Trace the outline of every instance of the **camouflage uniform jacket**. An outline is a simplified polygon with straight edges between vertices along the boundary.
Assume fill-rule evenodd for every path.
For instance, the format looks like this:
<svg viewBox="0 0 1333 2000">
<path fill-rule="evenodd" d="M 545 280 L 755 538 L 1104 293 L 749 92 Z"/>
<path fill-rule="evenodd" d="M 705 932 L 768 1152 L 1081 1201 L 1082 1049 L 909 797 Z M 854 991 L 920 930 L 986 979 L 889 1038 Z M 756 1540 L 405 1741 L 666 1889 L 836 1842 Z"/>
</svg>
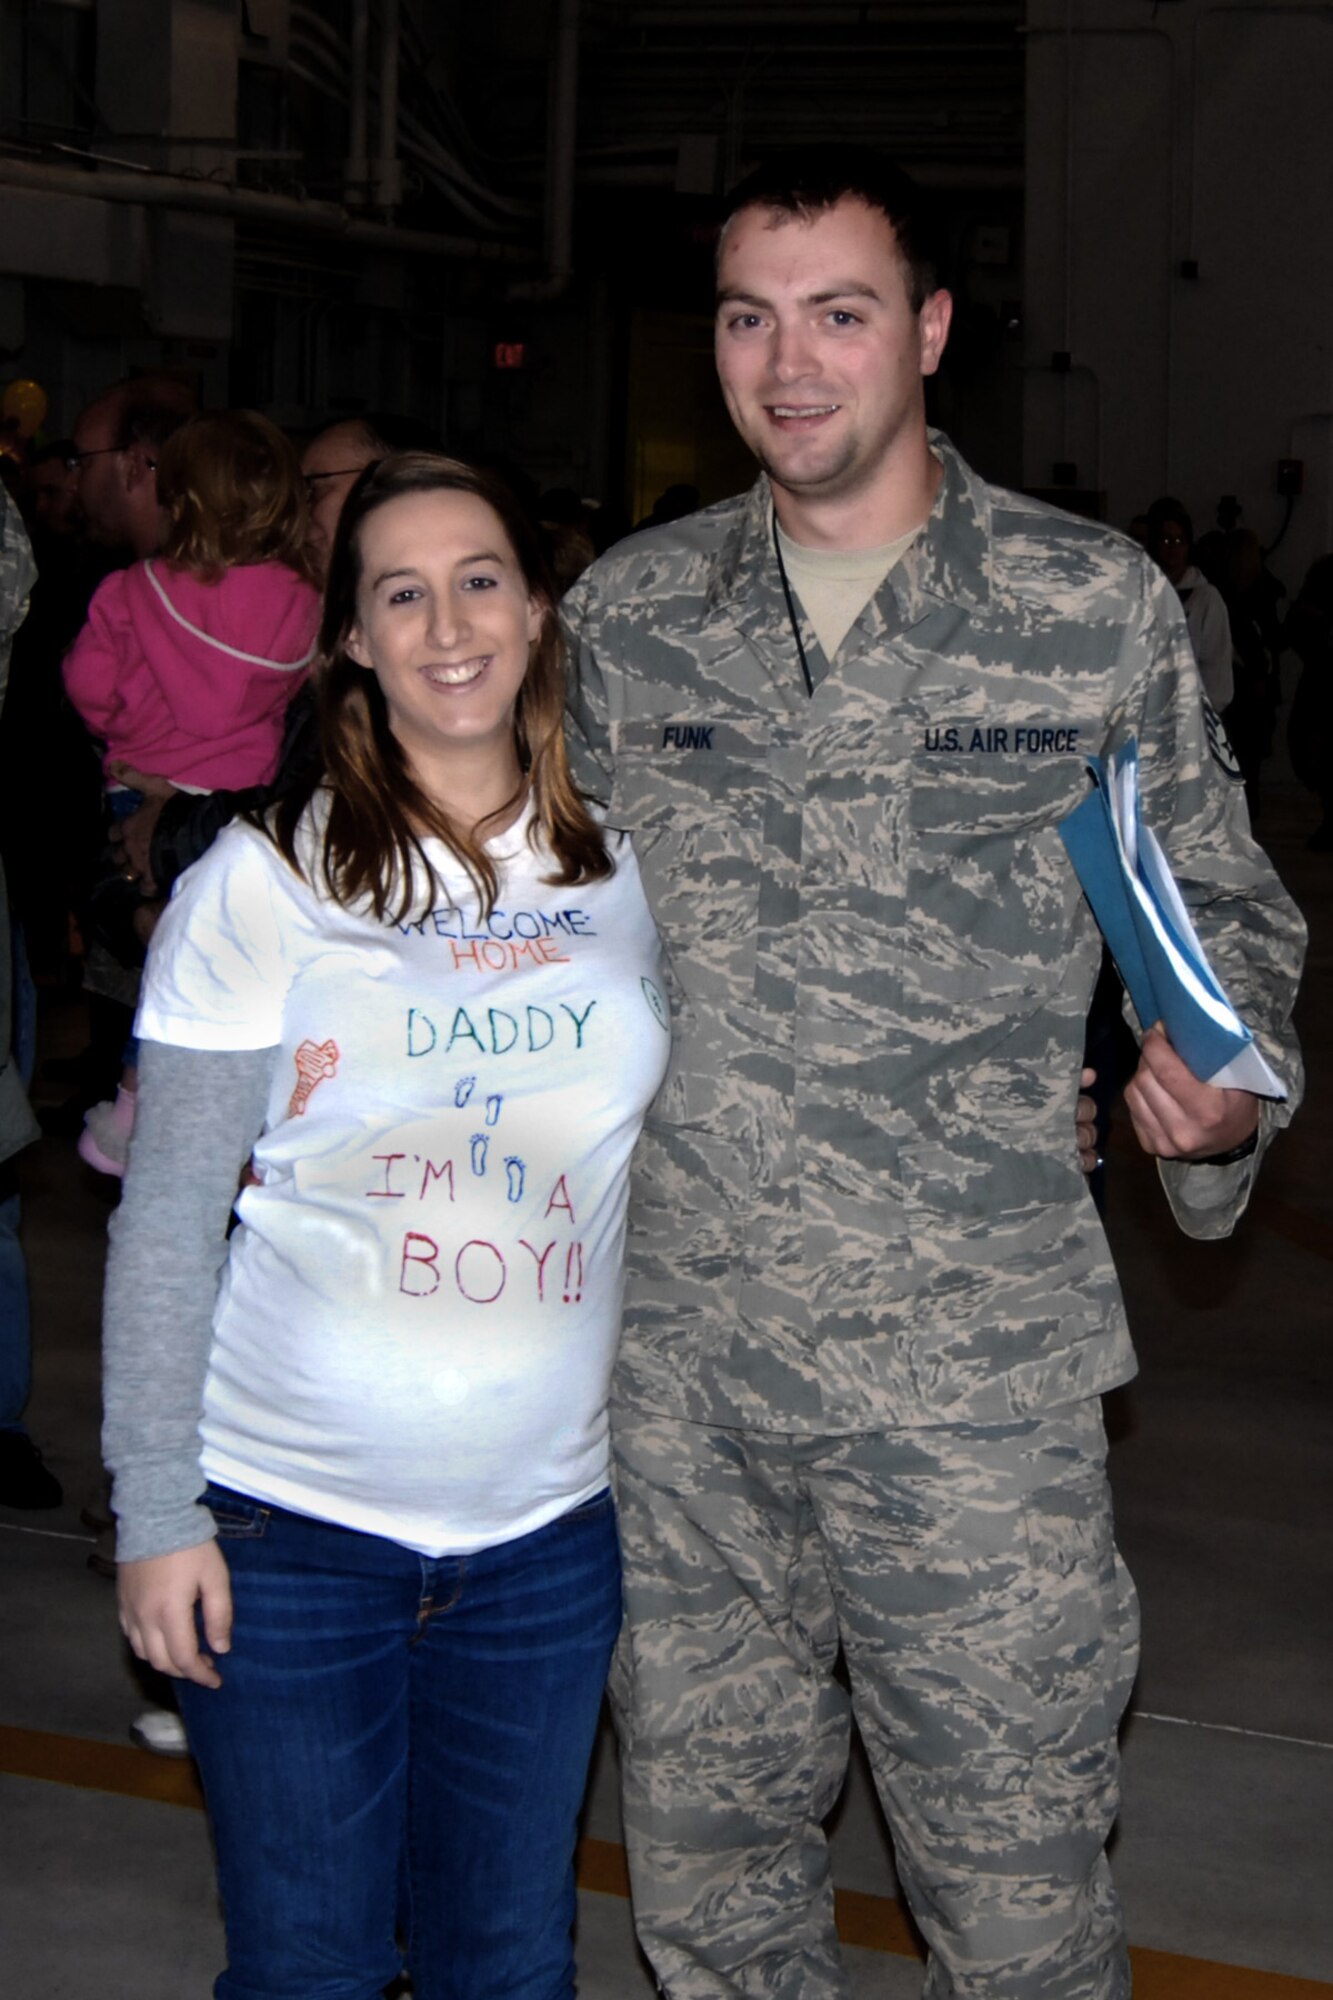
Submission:
<svg viewBox="0 0 1333 2000">
<path fill-rule="evenodd" d="M 573 741 L 596 762 L 613 824 L 630 829 L 670 964 L 676 1035 L 672 1065 L 635 1157 L 619 1401 L 708 1424 L 826 1433 L 961 1421 L 996 1422 L 1105 1390 L 1133 1373 L 1133 1358 L 1107 1245 L 1075 1157 L 1074 1119 L 1086 1009 L 1099 963 L 1099 936 L 1056 829 L 1089 788 L 1084 757 L 1139 739 L 1145 802 L 1224 985 L 1292 1095 L 1264 1112 L 1264 1138 L 1295 1106 L 1300 1070 L 1288 1020 L 1302 952 L 1303 924 L 1247 830 L 1241 785 L 1224 771 L 1225 739 L 1209 736 L 1184 622 L 1166 580 L 1120 536 L 984 483 L 936 436 L 946 475 L 930 519 L 828 664 L 809 625 L 802 634 L 816 687 L 807 696 L 774 553 L 768 485 L 622 545 L 591 568 L 565 601 L 575 669 Z M 1168 1194 L 1191 1234 L 1224 1235 L 1245 1202 L 1256 1162 L 1167 1170 Z"/>
<path fill-rule="evenodd" d="M 8 904 L 3 872 L 0 867 L 0 1162 L 39 1137 L 39 1127 L 32 1113 L 11 1048 L 12 967 Z M 0 484 L 0 709 L 7 689 L 12 640 L 25 618 L 36 571 L 28 539 L 19 512 L 5 488 Z"/>
</svg>

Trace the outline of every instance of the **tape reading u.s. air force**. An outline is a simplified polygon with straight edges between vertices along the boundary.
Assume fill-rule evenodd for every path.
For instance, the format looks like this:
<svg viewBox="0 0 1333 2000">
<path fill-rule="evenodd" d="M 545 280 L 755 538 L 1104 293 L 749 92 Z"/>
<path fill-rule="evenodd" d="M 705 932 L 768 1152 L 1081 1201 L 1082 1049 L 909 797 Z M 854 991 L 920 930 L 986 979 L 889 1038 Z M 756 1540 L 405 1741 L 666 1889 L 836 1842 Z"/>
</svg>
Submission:
<svg viewBox="0 0 1333 2000">
<path fill-rule="evenodd" d="M 922 747 L 929 753 L 950 753 L 1030 756 L 1079 754 L 1081 731 L 1079 727 L 1031 724 L 926 726 Z"/>
</svg>

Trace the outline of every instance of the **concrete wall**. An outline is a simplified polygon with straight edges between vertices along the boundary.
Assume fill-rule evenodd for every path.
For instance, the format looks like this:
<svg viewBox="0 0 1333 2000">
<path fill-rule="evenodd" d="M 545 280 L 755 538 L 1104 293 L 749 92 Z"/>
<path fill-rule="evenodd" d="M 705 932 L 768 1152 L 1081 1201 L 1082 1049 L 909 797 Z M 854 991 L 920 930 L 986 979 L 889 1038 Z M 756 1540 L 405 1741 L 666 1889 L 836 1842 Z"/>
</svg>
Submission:
<svg viewBox="0 0 1333 2000">
<path fill-rule="evenodd" d="M 1077 483 L 1105 491 L 1107 519 L 1121 526 L 1161 491 L 1175 492 L 1193 510 L 1197 532 L 1210 527 L 1219 495 L 1237 493 L 1248 525 L 1267 543 L 1279 533 L 1286 505 L 1276 493 L 1276 461 L 1293 456 L 1305 461 L 1305 489 L 1272 566 L 1292 586 L 1315 556 L 1333 550 L 1333 123 L 1328 107 L 1333 70 L 1333 9 L 1314 0 L 1164 0 L 1155 8 L 1125 0 L 1030 0 L 1028 19 L 1024 480 L 1033 487 L 1051 486 L 1057 461 L 1074 465 Z M 1051 371 L 1056 352 L 1070 356 L 1069 373 Z"/>
</svg>

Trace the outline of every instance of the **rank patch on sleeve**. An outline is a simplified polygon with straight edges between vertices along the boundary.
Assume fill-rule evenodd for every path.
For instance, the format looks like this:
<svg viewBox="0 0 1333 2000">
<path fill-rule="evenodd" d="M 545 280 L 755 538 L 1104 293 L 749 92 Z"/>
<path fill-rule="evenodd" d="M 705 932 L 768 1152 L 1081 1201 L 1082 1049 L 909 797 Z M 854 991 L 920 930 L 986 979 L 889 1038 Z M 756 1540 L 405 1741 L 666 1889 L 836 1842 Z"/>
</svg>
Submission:
<svg viewBox="0 0 1333 2000">
<path fill-rule="evenodd" d="M 1220 717 L 1205 695 L 1202 699 L 1202 705 L 1209 748 L 1214 761 L 1229 777 L 1239 780 L 1243 775 L 1234 751 Z"/>
</svg>

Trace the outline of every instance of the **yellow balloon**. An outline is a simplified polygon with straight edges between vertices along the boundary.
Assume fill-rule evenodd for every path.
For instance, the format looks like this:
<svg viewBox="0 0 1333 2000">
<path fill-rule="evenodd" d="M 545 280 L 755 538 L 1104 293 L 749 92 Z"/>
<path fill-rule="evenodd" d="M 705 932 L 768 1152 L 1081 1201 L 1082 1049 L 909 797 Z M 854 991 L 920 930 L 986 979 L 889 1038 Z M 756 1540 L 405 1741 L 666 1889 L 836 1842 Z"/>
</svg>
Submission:
<svg viewBox="0 0 1333 2000">
<path fill-rule="evenodd" d="M 10 383 L 5 390 L 0 404 L 5 418 L 16 421 L 20 438 L 31 438 L 42 425 L 48 410 L 48 397 L 36 380 L 20 379 Z"/>
</svg>

